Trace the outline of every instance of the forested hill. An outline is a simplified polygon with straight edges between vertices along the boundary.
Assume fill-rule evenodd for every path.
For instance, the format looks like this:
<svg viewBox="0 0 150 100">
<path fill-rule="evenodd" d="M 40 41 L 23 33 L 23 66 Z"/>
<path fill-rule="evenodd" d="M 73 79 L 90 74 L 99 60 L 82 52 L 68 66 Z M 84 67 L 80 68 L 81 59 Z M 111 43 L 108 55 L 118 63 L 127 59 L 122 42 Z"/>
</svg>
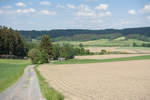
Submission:
<svg viewBox="0 0 150 100">
<path fill-rule="evenodd" d="M 34 30 L 30 31 L 22 30 L 19 31 L 25 38 L 30 39 L 40 39 L 41 35 L 45 34 L 49 35 L 52 39 L 53 40 L 59 41 L 60 40 L 72 40 L 77 41 L 75 40 L 79 41 L 82 40 L 80 41 L 89 40 L 93 40 L 101 38 L 106 38 L 111 39 L 123 36 L 127 38 L 132 38 L 141 39 L 141 38 L 145 40 L 148 37 L 150 37 L 150 27 L 142 27 L 140 28 L 134 28 L 118 29 L 113 29 L 97 30 L 80 29 L 60 29 L 54 30 L 38 31 Z"/>
</svg>

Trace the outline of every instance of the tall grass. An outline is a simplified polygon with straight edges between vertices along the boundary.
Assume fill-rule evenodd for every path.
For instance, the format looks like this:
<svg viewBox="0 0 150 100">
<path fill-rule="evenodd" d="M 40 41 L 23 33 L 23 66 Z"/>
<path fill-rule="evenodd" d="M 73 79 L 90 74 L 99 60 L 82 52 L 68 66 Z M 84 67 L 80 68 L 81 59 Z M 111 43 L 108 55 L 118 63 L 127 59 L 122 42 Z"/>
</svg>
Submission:
<svg viewBox="0 0 150 100">
<path fill-rule="evenodd" d="M 29 62 L 31 61 L 25 60 L 14 60 L 0 59 L 0 92 L 4 91 L 4 90 L 16 82 L 23 73 L 24 72 L 24 68 L 31 63 Z"/>
<path fill-rule="evenodd" d="M 57 91 L 53 88 L 49 86 L 49 85 L 45 80 L 40 74 L 40 73 L 37 68 L 36 66 L 35 70 L 37 74 L 38 78 L 41 91 L 43 95 L 46 99 L 47 100 L 64 100 L 64 96 L 59 92 Z"/>
</svg>

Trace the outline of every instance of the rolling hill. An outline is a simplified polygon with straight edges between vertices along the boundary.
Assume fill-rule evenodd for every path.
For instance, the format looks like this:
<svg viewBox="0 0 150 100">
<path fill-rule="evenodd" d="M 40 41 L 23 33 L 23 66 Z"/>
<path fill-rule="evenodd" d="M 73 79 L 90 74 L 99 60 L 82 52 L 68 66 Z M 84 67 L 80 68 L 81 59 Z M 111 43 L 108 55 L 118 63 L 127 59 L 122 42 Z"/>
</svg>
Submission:
<svg viewBox="0 0 150 100">
<path fill-rule="evenodd" d="M 52 39 L 54 41 L 63 41 L 61 40 L 70 41 L 86 41 L 93 40 L 104 39 L 108 39 L 112 40 L 120 37 L 125 37 L 125 39 L 136 39 L 146 41 L 150 41 L 150 27 L 142 27 L 138 28 L 134 28 L 118 29 L 112 29 L 96 30 L 80 29 L 64 29 L 48 30 L 44 30 L 40 31 L 34 30 L 21 30 L 19 31 L 23 37 L 24 35 L 24 37 L 29 40 L 34 39 L 38 39 L 36 40 L 40 39 L 40 37 L 44 34 L 45 34 L 49 35 Z"/>
</svg>

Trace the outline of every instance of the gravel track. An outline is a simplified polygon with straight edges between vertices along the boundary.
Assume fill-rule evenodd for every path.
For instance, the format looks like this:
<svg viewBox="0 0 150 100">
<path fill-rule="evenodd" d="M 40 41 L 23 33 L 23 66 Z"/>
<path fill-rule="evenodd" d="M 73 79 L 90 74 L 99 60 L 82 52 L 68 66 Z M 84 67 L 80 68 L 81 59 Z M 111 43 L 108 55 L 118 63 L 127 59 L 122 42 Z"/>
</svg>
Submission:
<svg viewBox="0 0 150 100">
<path fill-rule="evenodd" d="M 0 94 L 0 100 L 44 100 L 40 91 L 40 87 L 39 86 L 37 77 L 35 72 L 33 68 L 34 66 L 35 65 L 31 65 L 25 68 L 23 76 L 18 80 L 18 82 L 13 85 Z"/>
<path fill-rule="evenodd" d="M 150 60 L 143 60 L 139 61 L 128 61 L 116 62 L 104 63 L 86 64 L 82 64 L 52 65 L 41 65 L 38 69 L 43 77 L 47 80 L 48 83 L 57 90 L 61 92 L 65 95 L 65 100 L 150 100 Z"/>
</svg>

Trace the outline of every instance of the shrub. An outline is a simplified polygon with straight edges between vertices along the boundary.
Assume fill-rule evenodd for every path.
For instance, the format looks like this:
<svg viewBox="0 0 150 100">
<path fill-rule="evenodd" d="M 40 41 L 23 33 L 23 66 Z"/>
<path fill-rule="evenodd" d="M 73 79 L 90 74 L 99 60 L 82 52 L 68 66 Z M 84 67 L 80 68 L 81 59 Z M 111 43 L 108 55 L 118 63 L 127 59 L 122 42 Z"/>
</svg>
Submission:
<svg viewBox="0 0 150 100">
<path fill-rule="evenodd" d="M 82 47 L 74 47 L 73 45 L 67 44 L 57 44 L 53 45 L 54 59 L 58 59 L 59 57 L 62 58 L 69 59 L 73 59 L 75 55 L 90 55 L 94 54 L 92 53 L 88 50 L 87 50 Z"/>
<path fill-rule="evenodd" d="M 62 57 L 68 59 L 73 59 L 74 57 L 74 55 L 73 46 L 69 44 L 63 44 L 60 51 L 60 57 Z"/>
<path fill-rule="evenodd" d="M 107 51 L 103 49 L 104 50 L 101 50 L 100 54 L 106 54 L 107 52 Z"/>
<path fill-rule="evenodd" d="M 53 47 L 54 57 L 55 60 L 59 58 L 60 56 L 60 52 L 61 48 L 59 44 L 55 44 Z"/>
<path fill-rule="evenodd" d="M 49 56 L 46 52 L 42 51 L 41 54 L 40 58 L 40 62 L 41 64 L 46 63 L 50 62 L 49 61 L 48 59 L 49 57 Z"/>
<path fill-rule="evenodd" d="M 92 55 L 92 53 L 88 50 L 87 50 L 82 47 L 83 48 L 77 47 L 73 49 L 75 50 L 74 51 L 75 55 Z"/>
<path fill-rule="evenodd" d="M 64 44 L 58 45 L 60 44 L 55 44 L 54 47 L 53 52 L 54 50 L 54 59 L 58 59 L 59 57 L 67 59 L 71 59 L 74 58 L 74 54 L 75 56 L 73 46 L 69 44 Z"/>
<path fill-rule="evenodd" d="M 31 49 L 28 54 L 28 55 L 30 58 L 33 64 L 35 64 L 39 63 L 41 54 L 39 50 L 37 49 Z"/>
</svg>

